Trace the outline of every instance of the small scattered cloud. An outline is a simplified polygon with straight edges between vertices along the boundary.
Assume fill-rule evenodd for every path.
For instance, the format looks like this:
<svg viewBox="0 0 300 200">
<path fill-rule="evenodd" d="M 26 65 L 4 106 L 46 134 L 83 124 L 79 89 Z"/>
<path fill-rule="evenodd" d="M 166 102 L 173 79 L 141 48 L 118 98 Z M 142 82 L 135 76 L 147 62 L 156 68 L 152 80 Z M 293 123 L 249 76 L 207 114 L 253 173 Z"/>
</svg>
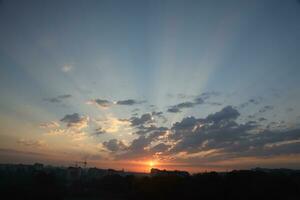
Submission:
<svg viewBox="0 0 300 200">
<path fill-rule="evenodd" d="M 129 106 L 139 104 L 145 103 L 147 101 L 139 101 L 132 99 L 128 99 L 126 100 L 121 100 L 116 102 L 117 105 L 125 105 Z"/>
<path fill-rule="evenodd" d="M 209 92 L 204 92 L 198 96 L 200 97 L 204 100 L 206 100 L 212 97 L 218 96 L 222 94 L 221 93 L 216 91 L 207 91 Z"/>
<path fill-rule="evenodd" d="M 140 101 L 132 99 L 123 100 L 115 101 L 116 102 L 104 99 L 93 99 L 91 100 L 90 100 L 86 103 L 89 104 L 96 105 L 102 108 L 106 108 L 110 107 L 114 105 L 129 106 L 131 106 L 141 104 L 147 102 L 145 101 Z"/>
<path fill-rule="evenodd" d="M 94 134 L 97 135 L 102 135 L 106 133 L 107 133 L 102 127 L 98 127 L 97 129 L 96 127 Z"/>
<path fill-rule="evenodd" d="M 168 108 L 167 112 L 173 113 L 177 113 L 182 111 L 178 108 L 176 107 L 171 107 L 169 108 Z"/>
<path fill-rule="evenodd" d="M 258 98 L 252 98 L 248 100 L 248 101 L 243 103 L 239 105 L 239 108 L 242 109 L 247 107 L 251 105 L 252 104 L 253 105 L 257 105 L 261 103 L 262 98 L 260 97 L 256 97 Z"/>
<path fill-rule="evenodd" d="M 204 100 L 200 97 L 196 97 L 193 101 L 189 101 L 180 103 L 172 106 L 169 108 L 168 108 L 167 112 L 176 113 L 181 112 L 181 109 L 187 108 L 191 108 L 197 105 L 203 104 L 204 102 Z"/>
<path fill-rule="evenodd" d="M 265 113 L 266 112 L 274 109 L 274 106 L 268 105 L 267 105 L 263 107 L 259 110 L 259 113 Z"/>
<path fill-rule="evenodd" d="M 261 117 L 257 120 L 261 122 L 263 121 L 266 121 L 267 119 L 263 117 Z"/>
<path fill-rule="evenodd" d="M 74 114 L 68 114 L 63 117 L 60 121 L 66 123 L 67 127 L 77 129 L 79 130 L 84 128 L 88 126 L 89 117 L 87 116 L 81 116 L 77 113 L 72 113 Z"/>
<path fill-rule="evenodd" d="M 70 94 L 63 94 L 65 95 L 60 95 L 56 97 L 48 98 L 46 98 L 43 100 L 51 103 L 60 103 L 64 100 L 72 97 L 72 95 Z"/>
<path fill-rule="evenodd" d="M 59 128 L 60 126 L 60 124 L 54 121 L 49 122 L 41 123 L 39 127 L 42 128 L 49 128 L 47 129 Z"/>
<path fill-rule="evenodd" d="M 112 104 L 113 106 L 113 103 L 107 100 L 103 99 L 92 99 L 94 100 L 90 100 L 86 103 L 89 104 L 99 106 L 101 108 L 107 108 L 111 106 Z"/>
<path fill-rule="evenodd" d="M 72 70 L 74 68 L 72 64 L 66 64 L 62 66 L 61 70 L 64 72 L 68 72 Z"/>
</svg>

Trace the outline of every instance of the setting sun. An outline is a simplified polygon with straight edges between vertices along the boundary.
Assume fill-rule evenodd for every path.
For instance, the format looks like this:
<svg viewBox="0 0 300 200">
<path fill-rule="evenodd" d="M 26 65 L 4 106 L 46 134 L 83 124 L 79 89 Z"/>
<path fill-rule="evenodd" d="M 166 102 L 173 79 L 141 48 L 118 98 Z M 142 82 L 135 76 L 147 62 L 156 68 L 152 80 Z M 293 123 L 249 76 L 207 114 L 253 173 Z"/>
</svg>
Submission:
<svg viewBox="0 0 300 200">
<path fill-rule="evenodd" d="M 150 160 L 149 166 L 152 167 L 154 166 L 154 163 L 151 161 Z"/>
<path fill-rule="evenodd" d="M 149 161 L 148 164 L 151 169 L 153 167 L 157 164 L 153 161 Z"/>
</svg>

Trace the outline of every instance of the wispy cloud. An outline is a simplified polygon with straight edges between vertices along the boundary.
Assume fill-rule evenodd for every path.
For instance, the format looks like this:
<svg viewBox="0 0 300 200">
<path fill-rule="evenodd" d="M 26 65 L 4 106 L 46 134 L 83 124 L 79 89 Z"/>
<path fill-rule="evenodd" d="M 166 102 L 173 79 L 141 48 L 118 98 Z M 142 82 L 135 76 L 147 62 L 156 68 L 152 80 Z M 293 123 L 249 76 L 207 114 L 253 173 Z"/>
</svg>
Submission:
<svg viewBox="0 0 300 200">
<path fill-rule="evenodd" d="M 27 147 L 31 147 L 36 148 L 45 147 L 47 146 L 46 142 L 42 140 L 26 139 L 20 139 L 16 142 L 19 144 Z"/>
<path fill-rule="evenodd" d="M 193 106 L 199 105 L 204 103 L 204 100 L 200 97 L 195 97 L 193 101 L 189 101 L 180 103 L 172 106 L 168 108 L 167 112 L 176 113 L 181 112 L 181 109 L 190 108 L 195 107 Z"/>
<path fill-rule="evenodd" d="M 147 101 L 142 101 L 131 99 L 115 101 L 105 100 L 107 99 L 102 99 L 96 98 L 98 99 L 94 99 L 87 101 L 87 104 L 94 105 L 95 105 L 101 108 L 106 108 L 110 107 L 114 105 L 127 106 L 131 106 L 141 104 L 146 102 Z"/>
<path fill-rule="evenodd" d="M 41 123 L 40 125 L 40 128 L 49 128 L 50 129 L 55 128 L 59 128 L 60 126 L 60 124 L 54 121 L 52 121 L 50 122 Z"/>
<path fill-rule="evenodd" d="M 50 98 L 46 98 L 43 100 L 49 102 L 54 103 L 59 103 L 66 99 L 70 98 L 73 96 L 70 94 L 63 94 L 65 95 L 61 95 L 54 97 Z"/>
</svg>

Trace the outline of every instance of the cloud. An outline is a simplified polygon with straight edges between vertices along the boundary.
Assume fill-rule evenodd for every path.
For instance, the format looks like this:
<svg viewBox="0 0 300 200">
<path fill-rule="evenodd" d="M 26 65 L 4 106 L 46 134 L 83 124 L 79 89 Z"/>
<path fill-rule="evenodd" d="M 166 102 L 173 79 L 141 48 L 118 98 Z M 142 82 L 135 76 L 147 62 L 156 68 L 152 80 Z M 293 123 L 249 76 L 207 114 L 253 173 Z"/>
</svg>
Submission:
<svg viewBox="0 0 300 200">
<path fill-rule="evenodd" d="M 127 146 L 121 141 L 120 141 L 116 139 L 112 139 L 110 140 L 102 143 L 102 144 L 106 149 L 112 152 L 116 152 L 124 150 Z"/>
<path fill-rule="evenodd" d="M 31 147 L 38 148 L 47 146 L 45 142 L 46 141 L 38 140 L 34 140 L 24 139 L 20 139 L 16 142 L 19 144 L 27 147 Z"/>
<path fill-rule="evenodd" d="M 63 101 L 65 99 L 71 98 L 73 96 L 70 94 L 63 94 L 65 95 L 60 95 L 56 97 L 51 98 L 47 98 L 43 100 L 46 101 L 47 101 L 51 103 L 59 103 Z"/>
<path fill-rule="evenodd" d="M 164 127 L 157 127 L 153 125 L 146 127 L 142 125 L 143 126 L 136 127 L 138 130 L 132 134 L 137 135 L 139 137 L 135 139 L 131 141 L 131 142 L 127 147 L 122 150 L 122 153 L 117 154 L 117 158 L 122 159 L 132 159 L 153 156 L 154 154 L 158 152 L 162 154 L 163 149 L 168 149 L 166 148 L 170 146 L 168 144 L 164 144 L 168 132 L 168 128 Z M 159 143 L 160 145 L 157 144 Z"/>
<path fill-rule="evenodd" d="M 125 119 L 120 119 L 115 117 L 109 116 L 108 117 L 101 119 L 94 120 L 94 122 L 99 126 L 98 131 L 100 131 L 100 133 L 114 133 L 130 131 L 131 128 L 129 120 Z M 97 133 L 97 130 L 96 131 Z"/>
<path fill-rule="evenodd" d="M 259 98 L 252 98 L 248 100 L 248 101 L 243 103 L 239 105 L 239 108 L 243 109 L 244 108 L 245 108 L 250 105 L 252 105 L 250 104 L 256 105 L 260 104 L 261 100 L 261 97 L 257 97 Z"/>
<path fill-rule="evenodd" d="M 175 155 L 185 152 L 187 156 L 190 155 L 205 155 L 205 159 L 202 161 L 212 161 L 215 159 L 219 160 L 224 159 L 252 156 L 272 156 L 286 154 L 300 153 L 300 148 L 296 148 L 296 146 L 300 141 L 300 129 L 280 129 L 276 130 L 266 129 L 260 129 L 259 123 L 255 121 L 249 121 L 245 123 L 237 123 L 236 120 L 239 115 L 238 111 L 230 106 L 227 106 L 220 111 L 210 115 L 205 118 L 199 118 L 191 117 L 185 118 L 180 122 L 174 124 L 171 129 L 172 131 L 168 138 L 173 141 L 173 145 L 169 150 L 169 155 Z M 208 155 L 204 152 L 213 152 Z"/>
<path fill-rule="evenodd" d="M 87 116 L 81 116 L 77 113 L 72 113 L 74 114 L 68 114 L 63 117 L 60 121 L 66 123 L 67 125 L 67 127 L 77 129 L 79 130 L 84 128 L 88 126 L 89 117 Z"/>
<path fill-rule="evenodd" d="M 261 117 L 257 120 L 261 122 L 262 121 L 266 121 L 267 119 L 263 117 Z"/>
<path fill-rule="evenodd" d="M 209 121 L 218 122 L 224 120 L 228 120 L 235 119 L 241 114 L 238 111 L 231 106 L 228 106 L 224 108 L 220 111 L 215 113 L 208 116 L 207 119 Z"/>
<path fill-rule="evenodd" d="M 73 65 L 69 64 L 66 64 L 62 66 L 61 70 L 64 72 L 68 72 L 72 70 L 73 69 Z"/>
<path fill-rule="evenodd" d="M 166 111 L 172 113 L 176 113 L 181 112 L 179 108 L 175 107 L 171 107 Z"/>
<path fill-rule="evenodd" d="M 201 97 L 197 97 L 192 101 L 194 102 L 188 101 L 184 102 L 174 105 L 169 108 L 168 108 L 167 112 L 174 113 L 182 112 L 181 111 L 181 109 L 190 108 L 195 107 L 193 106 L 199 105 L 204 103 L 204 101 Z"/>
<path fill-rule="evenodd" d="M 151 116 L 154 116 L 162 120 L 162 123 L 166 123 L 167 122 L 167 118 L 164 116 L 163 112 L 160 111 L 160 112 L 153 111 L 151 114 L 153 115 Z"/>
<path fill-rule="evenodd" d="M 155 153 L 163 153 L 169 149 L 170 147 L 171 146 L 164 143 L 160 143 L 156 145 L 150 149 L 151 153 L 157 154 Z"/>
<path fill-rule="evenodd" d="M 146 101 L 138 101 L 133 99 L 130 99 L 126 100 L 121 100 L 116 102 L 117 105 L 126 105 L 131 106 L 132 105 L 141 104 L 145 102 Z"/>
<path fill-rule="evenodd" d="M 133 140 L 131 143 L 126 149 L 126 151 L 118 155 L 117 158 L 126 159 L 132 159 L 146 157 L 151 155 L 151 151 L 150 153 L 146 148 L 150 145 L 151 141 L 145 136 L 143 135 Z"/>
<path fill-rule="evenodd" d="M 204 118 L 186 117 L 175 123 L 169 128 L 155 125 L 153 118 L 162 113 L 146 113 L 139 117 L 133 118 L 126 120 L 134 129 L 133 136 L 138 136 L 127 145 L 122 142 L 114 139 L 102 145 L 113 154 L 110 154 L 116 159 L 147 159 L 156 158 L 170 160 L 201 161 L 203 164 L 212 163 L 234 159 L 252 157 L 260 157 L 284 155 L 296 153 L 300 153 L 300 148 L 298 147 L 300 140 L 300 129 L 288 129 L 284 127 L 285 123 L 279 122 L 275 124 L 272 128 L 260 124 L 264 119 L 253 120 L 242 122 L 238 119 L 240 115 L 239 111 L 232 106 L 226 106 L 217 112 L 208 115 Z"/>
<path fill-rule="evenodd" d="M 53 121 L 49 122 L 41 123 L 39 127 L 42 128 L 48 128 L 49 129 L 56 128 L 60 127 L 59 123 L 55 122 L 56 121 Z"/>
<path fill-rule="evenodd" d="M 138 126 L 148 124 L 152 122 L 153 122 L 154 119 L 151 113 L 147 113 L 145 114 L 144 114 L 140 117 L 134 117 L 130 118 L 131 125 L 134 126 Z"/>
<path fill-rule="evenodd" d="M 88 134 L 80 129 L 80 127 L 74 126 L 71 127 L 65 128 L 58 128 L 52 129 L 47 132 L 46 131 L 46 135 L 53 136 L 65 136 L 70 137 L 72 141 L 77 141 L 84 140 L 88 135 Z"/>
<path fill-rule="evenodd" d="M 275 108 L 273 107 L 275 106 L 267 105 L 263 107 L 259 110 L 260 113 L 264 113 L 270 110 L 273 110 Z"/>
<path fill-rule="evenodd" d="M 66 133 L 67 131 L 64 129 L 60 128 L 57 128 L 49 130 L 46 134 L 49 135 L 53 135 L 51 136 L 58 135 L 62 135 Z"/>
<path fill-rule="evenodd" d="M 113 103 L 107 100 L 103 99 L 92 99 L 94 100 L 90 100 L 86 103 L 89 104 L 93 104 L 98 106 L 102 108 L 107 108 L 113 105 Z"/>
<path fill-rule="evenodd" d="M 99 128 L 96 128 L 94 134 L 96 135 L 100 135 L 108 133 L 101 127 L 97 127 Z"/>
<path fill-rule="evenodd" d="M 69 94 L 65 94 L 63 95 L 59 95 L 57 98 L 63 99 L 72 97 L 73 96 Z"/>
<path fill-rule="evenodd" d="M 222 93 L 214 91 L 210 91 L 208 92 L 203 92 L 202 95 L 201 93 L 199 97 L 200 97 L 204 100 L 206 100 L 210 98 L 216 96 L 218 96 Z"/>
<path fill-rule="evenodd" d="M 154 125 L 151 125 L 147 127 L 143 125 L 136 127 L 137 129 L 136 133 L 135 131 L 134 134 L 139 135 L 145 135 L 151 132 L 163 132 L 169 129 L 165 127 L 158 127 Z"/>
<path fill-rule="evenodd" d="M 116 105 L 129 106 L 141 104 L 145 102 L 146 101 L 138 101 L 133 99 L 121 100 L 115 102 L 104 99 L 92 99 L 87 102 L 87 104 L 93 104 L 101 107 L 102 108 L 107 108 L 111 106 Z"/>
</svg>

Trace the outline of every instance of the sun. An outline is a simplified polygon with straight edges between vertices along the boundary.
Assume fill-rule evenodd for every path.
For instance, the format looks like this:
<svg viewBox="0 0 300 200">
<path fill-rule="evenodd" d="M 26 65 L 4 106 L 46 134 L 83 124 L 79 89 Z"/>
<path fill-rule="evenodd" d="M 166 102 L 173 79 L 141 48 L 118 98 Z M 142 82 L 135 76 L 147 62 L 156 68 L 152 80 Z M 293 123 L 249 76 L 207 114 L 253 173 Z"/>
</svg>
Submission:
<svg viewBox="0 0 300 200">
<path fill-rule="evenodd" d="M 148 165 L 151 169 L 152 168 L 157 164 L 155 161 L 151 160 L 149 162 L 148 160 Z"/>
<path fill-rule="evenodd" d="M 149 166 L 152 167 L 154 166 L 154 162 L 153 161 L 149 161 Z"/>
</svg>

